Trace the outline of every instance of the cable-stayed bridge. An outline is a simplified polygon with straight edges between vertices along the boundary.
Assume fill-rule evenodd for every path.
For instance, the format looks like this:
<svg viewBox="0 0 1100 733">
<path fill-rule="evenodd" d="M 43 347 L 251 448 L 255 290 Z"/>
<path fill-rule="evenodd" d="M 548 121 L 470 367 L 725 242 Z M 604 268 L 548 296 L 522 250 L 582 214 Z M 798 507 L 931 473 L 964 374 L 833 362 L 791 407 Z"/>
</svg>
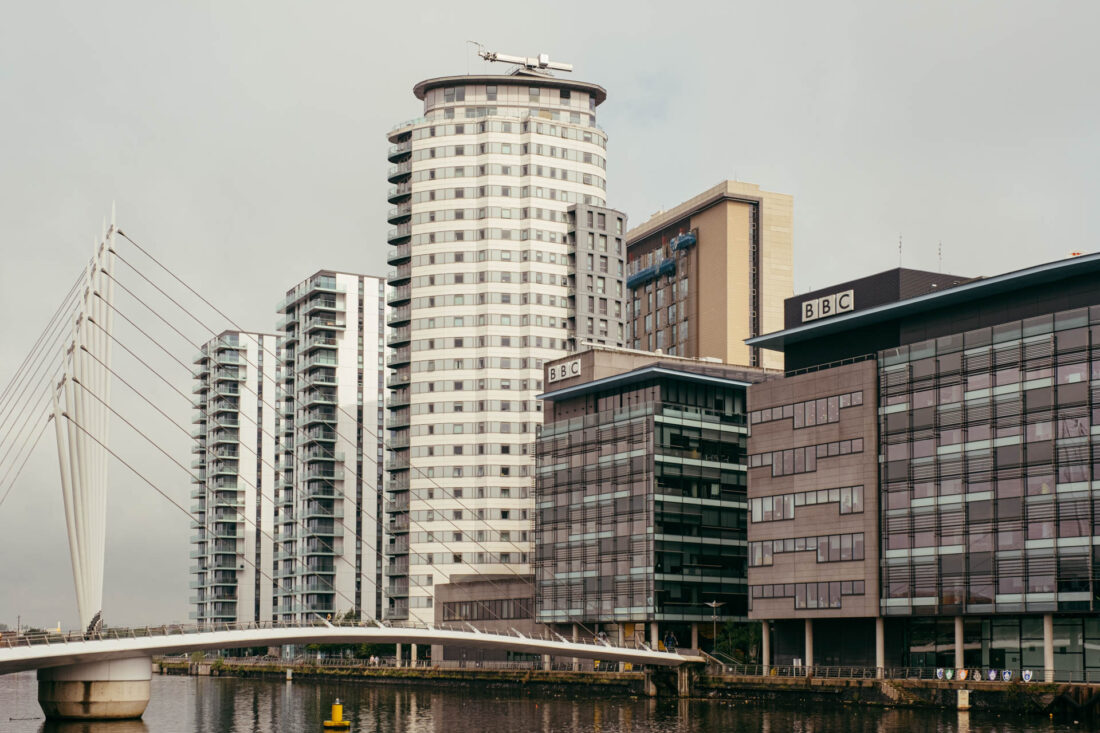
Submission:
<svg viewBox="0 0 1100 733">
<path fill-rule="evenodd" d="M 208 338 L 228 328 L 244 330 L 195 289 L 112 222 L 96 241 L 94 252 L 9 383 L 0 391 L 0 508 L 19 483 L 25 466 L 44 436 L 53 432 L 80 628 L 69 634 L 51 633 L 0 637 L 0 673 L 39 669 L 39 699 L 48 717 L 140 717 L 149 699 L 152 655 L 258 646 L 379 643 L 449 645 L 569 658 L 584 658 L 668 667 L 682 665 L 688 658 L 646 646 L 616 646 L 589 631 L 590 643 L 553 634 L 539 638 L 513 631 L 507 634 L 485 632 L 470 624 L 446 628 L 392 624 L 359 613 L 360 622 L 331 622 L 329 615 L 303 608 L 296 624 L 259 619 L 235 624 L 169 625 L 123 629 L 104 624 L 104 562 L 107 537 L 107 496 L 112 470 L 122 469 L 195 522 L 196 516 L 175 497 L 177 483 L 151 477 L 134 454 L 159 455 L 196 481 L 202 479 L 153 437 L 147 422 L 150 418 L 189 437 L 191 432 L 141 386 L 141 379 L 161 381 L 190 405 L 190 394 L 153 364 L 155 355 L 181 365 L 190 379 L 190 365 L 175 352 L 184 347 L 186 355 L 201 345 L 184 330 L 199 324 Z M 244 557 L 259 577 L 284 590 L 294 582 Z M 271 535 L 241 508 L 238 519 L 257 533 Z M 132 430 L 133 436 L 120 446 L 111 440 L 112 427 Z M 142 377 L 121 373 L 115 363 L 121 356 Z M 438 493 L 462 506 L 461 497 L 439 486 Z M 239 480 L 262 496 L 263 490 L 242 475 Z M 350 607 L 359 610 L 354 599 L 338 593 Z M 358 429 L 370 433 L 373 427 L 356 420 Z M 116 333 L 120 324 L 128 331 L 126 341 Z M 341 528 L 354 532 L 340 517 Z"/>
</svg>

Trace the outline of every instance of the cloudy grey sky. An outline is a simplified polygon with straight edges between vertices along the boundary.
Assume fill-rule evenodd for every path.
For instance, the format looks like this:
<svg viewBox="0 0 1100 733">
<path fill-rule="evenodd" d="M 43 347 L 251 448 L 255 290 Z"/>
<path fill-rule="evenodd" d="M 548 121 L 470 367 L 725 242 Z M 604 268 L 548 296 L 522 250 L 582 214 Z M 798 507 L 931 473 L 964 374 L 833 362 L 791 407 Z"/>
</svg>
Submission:
<svg viewBox="0 0 1100 733">
<path fill-rule="evenodd" d="M 421 113 L 410 87 L 424 77 L 488 70 L 464 42 L 474 39 L 499 52 L 530 55 L 543 51 L 576 65 L 574 76 L 609 89 L 598 119 L 609 134 L 608 202 L 638 222 L 728 177 L 795 196 L 795 289 L 804 290 L 896 266 L 898 235 L 904 236 L 904 265 L 935 270 L 941 240 L 944 270 L 968 275 L 989 274 L 1096 249 L 1100 187 L 1100 58 L 1095 40 L 1100 8 L 1096 2 L 663 2 L 290 3 L 262 2 L 17 3 L 7 8 L 0 29 L 0 210 L 6 229 L 0 284 L 0 382 L 7 382 L 83 263 L 112 201 L 118 202 L 119 224 L 249 329 L 273 329 L 275 303 L 286 288 L 321 267 L 384 274 L 386 130 Z M 187 620 L 189 529 L 185 516 L 117 466 L 111 494 L 105 610 L 110 623 Z M 0 513 L 0 622 L 77 623 L 53 443 L 48 434 Z M 187 506 L 188 478 L 134 434 L 116 425 L 114 444 Z M 189 464 L 187 437 L 123 394 L 141 429 Z M 180 421 L 189 421 L 189 407 L 178 395 L 120 356 L 118 365 Z M 177 363 L 152 357 L 163 374 L 189 393 L 188 375 Z M 170 344 L 184 358 L 193 351 L 179 339 Z"/>
</svg>

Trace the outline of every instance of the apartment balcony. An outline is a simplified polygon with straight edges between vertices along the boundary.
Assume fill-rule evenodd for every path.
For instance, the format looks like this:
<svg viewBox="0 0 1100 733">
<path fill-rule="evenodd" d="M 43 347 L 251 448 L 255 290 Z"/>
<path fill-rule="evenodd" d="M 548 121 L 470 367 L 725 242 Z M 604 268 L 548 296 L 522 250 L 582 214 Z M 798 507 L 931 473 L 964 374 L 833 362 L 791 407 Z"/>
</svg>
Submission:
<svg viewBox="0 0 1100 733">
<path fill-rule="evenodd" d="M 386 596 L 392 598 L 403 598 L 408 596 L 408 584 L 392 584 L 386 587 L 385 592 Z"/>
<path fill-rule="evenodd" d="M 244 370 L 226 367 L 227 368 L 218 368 L 213 375 L 216 380 L 220 380 L 243 381 L 245 378 Z"/>
<path fill-rule="evenodd" d="M 390 209 L 387 214 L 387 221 L 391 224 L 398 224 L 408 220 L 411 216 L 411 202 L 404 202 L 398 204 Z"/>
<path fill-rule="evenodd" d="M 336 356 L 330 351 L 318 351 L 309 354 L 301 362 L 301 368 L 306 369 L 316 366 L 336 367 L 338 363 Z"/>
<path fill-rule="evenodd" d="M 326 424 L 335 424 L 337 421 L 337 415 L 335 410 L 310 409 L 303 411 L 301 423 L 304 427 L 319 423 Z"/>
<path fill-rule="evenodd" d="M 217 399 L 210 402 L 207 407 L 207 411 L 211 413 L 236 413 L 240 410 L 239 402 L 234 399 Z"/>
<path fill-rule="evenodd" d="M 278 320 L 276 324 L 276 331 L 284 331 L 289 326 L 298 322 L 299 316 L 296 311 L 291 311 Z"/>
<path fill-rule="evenodd" d="M 313 389 L 305 392 L 299 404 L 303 407 L 309 407 L 315 405 L 336 405 L 338 402 L 335 390 L 321 389 Z"/>
<path fill-rule="evenodd" d="M 390 351 L 387 356 L 386 363 L 388 367 L 393 368 L 409 364 L 411 360 L 411 347 L 401 347 Z"/>
<path fill-rule="evenodd" d="M 327 429 L 319 426 L 303 432 L 303 444 L 314 442 L 323 443 L 331 443 L 336 441 L 337 437 L 336 431 L 332 429 Z"/>
<path fill-rule="evenodd" d="M 389 501 L 384 504 L 384 510 L 386 513 L 407 512 L 409 508 L 409 499 L 406 494 L 403 499 L 399 500 Z"/>
<path fill-rule="evenodd" d="M 391 183 L 396 183 L 405 182 L 411 174 L 411 170 L 412 166 L 410 161 L 406 161 L 397 164 L 390 167 L 387 176 L 387 180 Z"/>
<path fill-rule="evenodd" d="M 390 269 L 387 274 L 388 285 L 395 286 L 405 284 L 411 277 L 411 263 L 405 263 Z"/>
<path fill-rule="evenodd" d="M 386 565 L 386 575 L 391 576 L 405 575 L 408 573 L 409 563 L 407 556 L 400 558 L 394 558 Z"/>
<path fill-rule="evenodd" d="M 408 553 L 409 549 L 409 538 L 407 534 L 399 537 L 395 538 L 394 542 L 389 546 L 389 551 L 392 553 Z"/>
<path fill-rule="evenodd" d="M 407 343 L 411 340 L 411 327 L 406 326 L 395 328 L 391 328 L 388 333 L 387 345 L 392 347 Z"/>
<path fill-rule="evenodd" d="M 217 350 L 215 360 L 218 365 L 237 365 L 242 366 L 247 363 L 236 350 Z"/>
<path fill-rule="evenodd" d="M 387 235 L 387 241 L 391 244 L 396 244 L 408 240 L 411 235 L 411 225 L 408 223 L 404 223 L 390 229 Z"/>
<path fill-rule="evenodd" d="M 305 387 L 314 386 L 336 386 L 338 382 L 335 371 L 321 368 L 303 377 L 301 381 L 301 386 Z"/>
<path fill-rule="evenodd" d="M 407 474 L 398 476 L 390 477 L 386 482 L 384 487 L 385 491 L 390 493 L 399 492 L 408 492 L 410 487 Z M 404 500 L 408 501 L 407 495 Z"/>
<path fill-rule="evenodd" d="M 387 378 L 386 385 L 388 389 L 397 389 L 406 386 L 410 383 L 410 375 L 406 368 L 390 374 Z"/>
<path fill-rule="evenodd" d="M 211 431 L 209 435 L 209 443 L 212 445 L 239 443 L 239 432 L 235 429 L 217 429 Z"/>
<path fill-rule="evenodd" d="M 314 297 L 300 305 L 300 312 L 304 315 L 308 315 L 315 312 L 324 311 L 341 311 L 342 309 L 339 305 L 336 297 L 326 296 Z"/>
<path fill-rule="evenodd" d="M 409 516 L 406 512 L 405 514 L 398 514 L 390 518 L 390 520 L 387 524 L 388 531 L 392 533 L 405 533 L 409 531 L 410 521 Z"/>
<path fill-rule="evenodd" d="M 411 194 L 411 184 L 407 183 L 400 183 L 389 188 L 387 194 L 387 201 L 390 203 L 396 203 L 409 198 Z"/>
<path fill-rule="evenodd" d="M 335 330 L 342 330 L 346 328 L 346 323 L 342 317 L 337 317 L 337 314 L 323 314 L 308 318 L 303 325 L 303 333 L 307 333 L 318 329 Z"/>
<path fill-rule="evenodd" d="M 302 350 L 307 351 L 315 349 L 331 349 L 335 350 L 338 346 L 336 337 L 332 336 L 318 334 L 308 337 L 302 345 Z"/>
<path fill-rule="evenodd" d="M 336 284 L 335 278 L 331 275 L 321 275 L 315 276 L 305 283 L 286 295 L 276 306 L 275 311 L 283 312 L 291 305 L 314 293 L 346 293 L 346 288 Z"/>
<path fill-rule="evenodd" d="M 411 153 L 411 140 L 407 140 L 390 146 L 388 150 L 387 157 L 390 162 L 396 162 L 408 157 Z"/>
<path fill-rule="evenodd" d="M 410 463 L 408 456 L 404 455 L 405 456 L 396 456 L 386 463 L 386 470 L 391 471 L 400 471 L 409 469 Z"/>
<path fill-rule="evenodd" d="M 202 394 L 206 392 L 210 389 L 210 385 L 206 381 L 201 381 L 194 384 L 192 388 L 192 394 Z"/>
<path fill-rule="evenodd" d="M 303 511 L 303 518 L 329 518 L 342 520 L 344 517 L 344 512 L 342 507 L 327 507 L 310 502 Z"/>
<path fill-rule="evenodd" d="M 205 360 L 200 364 L 192 369 L 192 376 L 197 379 L 201 379 L 209 376 L 211 369 L 209 362 L 209 360 Z"/>
<path fill-rule="evenodd" d="M 390 326 L 395 326 L 409 323 L 411 319 L 411 306 L 407 305 L 404 305 L 391 308 L 388 324 Z"/>
<path fill-rule="evenodd" d="M 214 397 L 238 397 L 241 393 L 240 383 L 233 381 L 224 381 L 215 383 L 212 393 Z"/>
<path fill-rule="evenodd" d="M 391 392 L 386 402 L 387 409 L 396 409 L 402 407 L 406 407 L 410 404 L 411 394 L 408 389 L 399 389 Z"/>
<path fill-rule="evenodd" d="M 305 451 L 300 455 L 300 459 L 305 462 L 326 461 L 340 463 L 344 463 L 345 454 L 341 451 L 335 452 L 323 446 L 319 445 Z"/>
<path fill-rule="evenodd" d="M 328 480 L 344 480 L 344 471 L 342 466 L 335 466 L 320 464 L 315 464 L 307 467 L 300 475 L 302 479 L 307 480 L 317 479 Z"/>
<path fill-rule="evenodd" d="M 387 303 L 392 306 L 404 304 L 409 302 L 411 298 L 411 286 L 407 284 L 389 288 L 387 294 Z"/>
<path fill-rule="evenodd" d="M 391 265 L 397 265 L 410 260 L 411 256 L 411 245 L 408 243 L 392 245 L 387 252 L 387 263 Z"/>
</svg>

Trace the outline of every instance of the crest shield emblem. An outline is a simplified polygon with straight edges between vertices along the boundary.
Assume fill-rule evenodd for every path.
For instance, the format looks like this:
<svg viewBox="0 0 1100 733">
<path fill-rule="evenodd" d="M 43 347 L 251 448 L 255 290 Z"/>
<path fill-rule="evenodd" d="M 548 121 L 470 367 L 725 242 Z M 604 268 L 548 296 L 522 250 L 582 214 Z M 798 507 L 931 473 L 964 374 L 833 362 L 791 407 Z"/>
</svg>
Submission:
<svg viewBox="0 0 1100 733">
<path fill-rule="evenodd" d="M 964 669 L 959 669 L 957 673 L 957 679 L 961 681 L 967 679 L 968 675 L 968 670 Z"/>
<path fill-rule="evenodd" d="M 1012 671 L 1007 669 L 1002 671 L 1002 679 L 1007 682 L 1011 680 L 1012 676 Z"/>
<path fill-rule="evenodd" d="M 937 668 L 936 673 L 936 675 L 937 679 L 942 680 L 944 679 L 945 672 L 943 668 Z"/>
<path fill-rule="evenodd" d="M 954 675 L 954 669 L 949 669 L 945 670 L 946 679 L 950 681 L 951 680 L 953 679 Z"/>
<path fill-rule="evenodd" d="M 1033 674 L 1031 670 L 1023 670 L 1022 674 L 1022 678 L 1024 682 L 1030 682 L 1032 678 Z"/>
<path fill-rule="evenodd" d="M 998 675 L 996 669 L 990 669 L 988 672 L 988 677 L 989 681 L 996 681 Z"/>
</svg>

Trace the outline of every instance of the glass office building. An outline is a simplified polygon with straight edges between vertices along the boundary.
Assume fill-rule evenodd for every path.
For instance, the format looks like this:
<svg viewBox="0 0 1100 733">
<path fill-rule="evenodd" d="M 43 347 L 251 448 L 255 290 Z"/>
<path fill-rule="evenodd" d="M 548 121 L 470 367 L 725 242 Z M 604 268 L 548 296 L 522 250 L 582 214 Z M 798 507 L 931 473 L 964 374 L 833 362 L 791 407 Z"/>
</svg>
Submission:
<svg viewBox="0 0 1100 733">
<path fill-rule="evenodd" d="M 746 388 L 765 377 L 761 370 L 618 349 L 596 348 L 546 365 L 545 421 L 536 442 L 536 622 L 556 625 L 560 633 L 601 630 L 622 641 L 659 643 L 671 629 L 682 646 L 698 646 L 700 632 L 709 637 L 713 612 L 705 603 L 719 601 L 718 622 L 746 619 Z"/>
<path fill-rule="evenodd" d="M 850 368 L 837 361 L 874 362 L 863 393 L 874 395 L 877 418 L 877 486 L 866 495 L 865 510 L 874 512 L 878 561 L 865 581 L 878 587 L 879 662 L 891 664 L 1045 670 L 1047 679 L 1076 679 L 1100 675 L 1100 624 L 1094 614 L 1100 607 L 1100 300 L 1100 255 L 1087 255 L 988 278 L 967 280 L 924 273 L 921 289 L 884 298 L 883 273 L 789 301 L 786 330 L 756 340 L 764 348 L 783 348 L 791 372 L 785 382 L 796 385 L 808 375 Z M 847 294 L 849 309 L 823 318 L 811 304 Z M 767 469 L 750 474 L 750 497 L 770 495 Z M 767 615 L 775 621 L 802 617 L 795 607 L 781 614 L 771 605 Z M 755 423 L 750 452 L 764 454 Z M 819 488 L 810 474 L 798 489 Z M 752 409 L 771 409 L 749 396 Z M 750 542 L 759 533 L 750 525 Z M 796 389 L 786 400 L 800 399 Z"/>
</svg>

